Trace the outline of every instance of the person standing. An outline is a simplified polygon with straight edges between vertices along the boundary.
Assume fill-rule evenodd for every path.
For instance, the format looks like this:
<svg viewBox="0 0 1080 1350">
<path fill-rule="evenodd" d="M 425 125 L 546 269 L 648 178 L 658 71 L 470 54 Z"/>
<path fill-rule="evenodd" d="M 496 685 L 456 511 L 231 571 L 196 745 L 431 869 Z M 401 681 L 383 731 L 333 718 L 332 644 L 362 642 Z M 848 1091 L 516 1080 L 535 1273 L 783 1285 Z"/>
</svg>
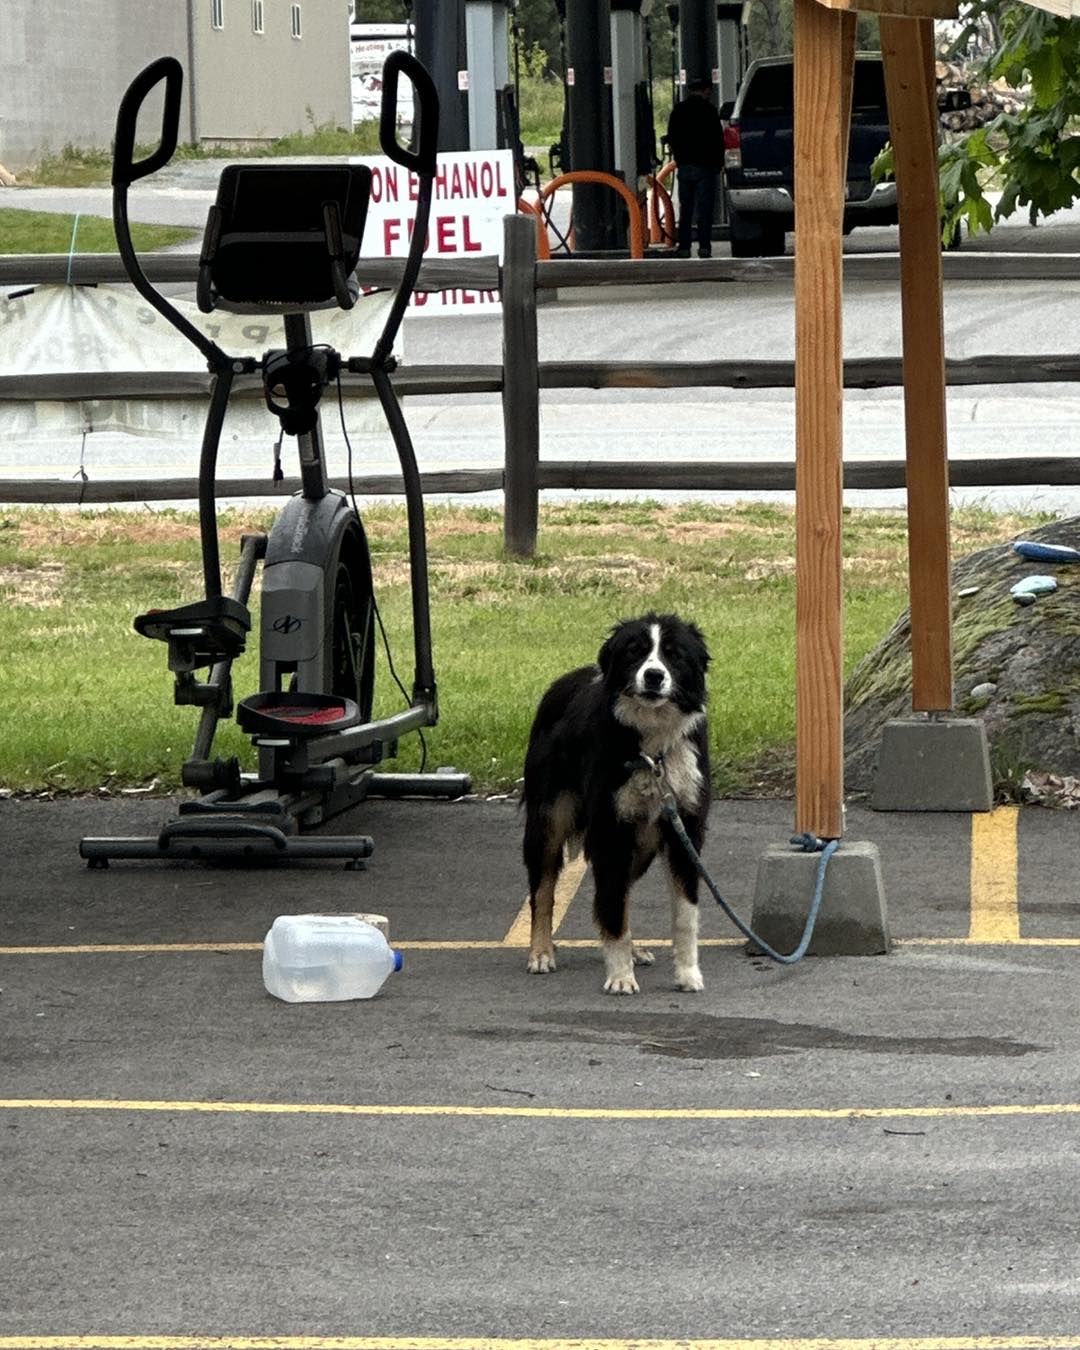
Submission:
<svg viewBox="0 0 1080 1350">
<path fill-rule="evenodd" d="M 677 257 L 689 257 L 696 222 L 699 257 L 711 257 L 711 234 L 718 172 L 723 152 L 723 125 L 718 112 L 711 99 L 712 85 L 708 79 L 699 79 L 689 83 L 687 95 L 672 110 L 668 123 L 667 140 L 677 171 L 678 206 Z"/>
</svg>

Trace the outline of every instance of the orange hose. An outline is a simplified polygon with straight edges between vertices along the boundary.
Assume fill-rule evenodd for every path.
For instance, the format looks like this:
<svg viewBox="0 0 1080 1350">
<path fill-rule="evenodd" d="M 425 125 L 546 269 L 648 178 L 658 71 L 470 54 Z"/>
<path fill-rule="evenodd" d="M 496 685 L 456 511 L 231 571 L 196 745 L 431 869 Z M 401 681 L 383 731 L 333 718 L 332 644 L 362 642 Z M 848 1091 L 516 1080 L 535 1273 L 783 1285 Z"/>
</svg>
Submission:
<svg viewBox="0 0 1080 1350">
<path fill-rule="evenodd" d="M 610 186 L 621 196 L 628 208 L 630 236 L 630 257 L 635 258 L 644 258 L 645 231 L 637 199 L 621 179 L 609 174 L 590 170 L 578 170 L 562 174 L 553 179 L 541 189 L 540 196 L 542 202 L 560 187 L 569 183 L 586 182 Z"/>
<path fill-rule="evenodd" d="M 673 247 L 675 240 L 673 203 L 670 195 L 658 177 L 648 176 L 646 180 L 646 196 L 648 208 L 648 223 L 650 243 L 663 243 Z"/>
</svg>

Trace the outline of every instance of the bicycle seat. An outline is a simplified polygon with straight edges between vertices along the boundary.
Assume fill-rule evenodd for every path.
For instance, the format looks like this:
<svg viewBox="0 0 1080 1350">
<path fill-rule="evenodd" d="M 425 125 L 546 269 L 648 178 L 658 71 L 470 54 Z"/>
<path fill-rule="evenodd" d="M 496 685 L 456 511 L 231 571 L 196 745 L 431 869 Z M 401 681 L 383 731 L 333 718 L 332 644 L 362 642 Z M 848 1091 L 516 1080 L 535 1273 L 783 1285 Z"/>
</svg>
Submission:
<svg viewBox="0 0 1080 1350">
<path fill-rule="evenodd" d="M 346 310 L 353 306 L 360 291 L 353 275 L 358 262 L 371 187 L 371 170 L 365 165 L 228 165 L 221 173 L 215 204 L 210 208 L 201 252 L 196 298 L 200 310 L 207 314 L 218 308 L 239 312 L 300 312 L 336 306 Z"/>
</svg>

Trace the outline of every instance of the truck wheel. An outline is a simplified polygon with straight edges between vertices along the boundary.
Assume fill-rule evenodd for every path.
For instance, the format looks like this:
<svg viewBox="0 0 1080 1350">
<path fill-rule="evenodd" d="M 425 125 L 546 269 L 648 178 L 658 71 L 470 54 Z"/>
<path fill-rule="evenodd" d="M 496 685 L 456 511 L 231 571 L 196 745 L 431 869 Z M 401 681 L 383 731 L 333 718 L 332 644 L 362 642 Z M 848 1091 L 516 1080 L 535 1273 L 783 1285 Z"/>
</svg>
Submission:
<svg viewBox="0 0 1080 1350">
<path fill-rule="evenodd" d="M 738 258 L 761 256 L 761 228 L 753 218 L 742 215 L 729 208 L 729 234 L 731 257 Z"/>
<path fill-rule="evenodd" d="M 775 256 L 784 254 L 785 232 L 782 225 L 772 220 L 742 215 L 729 211 L 729 223 L 731 256 L 736 258 Z"/>
<path fill-rule="evenodd" d="M 785 231 L 782 226 L 771 224 L 763 227 L 759 243 L 759 250 L 760 256 L 782 256 L 785 251 Z"/>
</svg>

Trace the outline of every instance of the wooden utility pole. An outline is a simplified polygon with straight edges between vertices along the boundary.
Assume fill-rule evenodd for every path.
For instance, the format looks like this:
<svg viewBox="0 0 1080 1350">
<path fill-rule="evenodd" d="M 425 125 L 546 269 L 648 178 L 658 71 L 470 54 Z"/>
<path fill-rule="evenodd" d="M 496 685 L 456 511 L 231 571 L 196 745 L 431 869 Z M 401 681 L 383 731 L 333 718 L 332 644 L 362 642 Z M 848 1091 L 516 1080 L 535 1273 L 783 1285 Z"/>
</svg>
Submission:
<svg viewBox="0 0 1080 1350">
<path fill-rule="evenodd" d="M 938 119 L 932 19 L 881 15 L 880 26 L 899 206 L 907 493 L 911 651 L 914 711 L 946 711 L 953 707 L 949 500 L 938 155 Z"/>
<path fill-rule="evenodd" d="M 856 14 L 828 9 L 815 0 L 795 0 L 795 140 L 796 616 L 796 830 L 838 839 L 843 831 L 842 510 L 842 231 Z"/>
</svg>

